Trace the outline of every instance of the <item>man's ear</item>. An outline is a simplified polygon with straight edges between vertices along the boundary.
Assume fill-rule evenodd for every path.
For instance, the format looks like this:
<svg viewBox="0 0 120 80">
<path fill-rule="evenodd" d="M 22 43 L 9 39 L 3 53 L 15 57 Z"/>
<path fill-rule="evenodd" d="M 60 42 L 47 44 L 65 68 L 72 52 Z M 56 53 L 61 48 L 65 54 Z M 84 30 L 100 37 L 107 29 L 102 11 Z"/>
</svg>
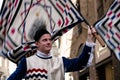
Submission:
<svg viewBox="0 0 120 80">
<path fill-rule="evenodd" d="M 35 43 L 38 48 L 38 41 L 35 42 Z"/>
</svg>

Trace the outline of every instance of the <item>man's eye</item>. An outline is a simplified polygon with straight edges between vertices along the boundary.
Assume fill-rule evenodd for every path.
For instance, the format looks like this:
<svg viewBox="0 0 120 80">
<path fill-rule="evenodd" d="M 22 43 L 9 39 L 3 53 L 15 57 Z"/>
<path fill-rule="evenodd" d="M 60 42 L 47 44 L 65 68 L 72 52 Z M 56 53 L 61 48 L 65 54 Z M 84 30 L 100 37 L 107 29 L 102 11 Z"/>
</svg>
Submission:
<svg viewBox="0 0 120 80">
<path fill-rule="evenodd" d="M 44 39 L 41 41 L 53 41 L 50 39 Z"/>
<path fill-rule="evenodd" d="M 43 41 L 47 41 L 47 39 L 43 39 Z"/>
</svg>

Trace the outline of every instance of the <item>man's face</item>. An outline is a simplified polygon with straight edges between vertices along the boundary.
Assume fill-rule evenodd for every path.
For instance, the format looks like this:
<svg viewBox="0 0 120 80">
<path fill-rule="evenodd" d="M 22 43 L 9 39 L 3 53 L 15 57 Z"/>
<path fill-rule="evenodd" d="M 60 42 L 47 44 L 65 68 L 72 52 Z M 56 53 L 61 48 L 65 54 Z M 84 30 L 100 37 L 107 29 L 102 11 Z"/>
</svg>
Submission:
<svg viewBox="0 0 120 80">
<path fill-rule="evenodd" d="M 44 53 L 47 54 L 49 53 L 52 47 L 51 35 L 49 34 L 46 34 L 42 35 L 40 39 L 36 42 L 36 44 L 38 48 L 38 50 L 39 50 Z"/>
</svg>

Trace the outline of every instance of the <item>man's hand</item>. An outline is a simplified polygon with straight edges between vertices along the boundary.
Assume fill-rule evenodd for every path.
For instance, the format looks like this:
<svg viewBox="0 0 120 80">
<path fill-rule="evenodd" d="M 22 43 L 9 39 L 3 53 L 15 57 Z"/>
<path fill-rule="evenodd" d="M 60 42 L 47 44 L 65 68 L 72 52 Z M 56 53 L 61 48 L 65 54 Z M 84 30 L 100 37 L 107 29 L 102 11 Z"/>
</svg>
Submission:
<svg viewBox="0 0 120 80">
<path fill-rule="evenodd" d="M 91 27 L 93 26 L 89 27 L 88 25 L 88 31 L 87 42 L 92 43 L 93 43 L 93 39 L 94 39 L 93 33 L 97 32 L 96 31 L 95 28 Z"/>
</svg>

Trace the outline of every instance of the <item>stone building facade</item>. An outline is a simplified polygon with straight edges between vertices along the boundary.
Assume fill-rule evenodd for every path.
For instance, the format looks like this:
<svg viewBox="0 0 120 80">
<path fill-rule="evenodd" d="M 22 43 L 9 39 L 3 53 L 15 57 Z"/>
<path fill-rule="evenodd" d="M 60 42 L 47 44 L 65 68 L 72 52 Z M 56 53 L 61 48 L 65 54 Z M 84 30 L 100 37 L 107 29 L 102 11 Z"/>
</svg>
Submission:
<svg viewBox="0 0 120 80">
<path fill-rule="evenodd" d="M 82 71 L 76 72 L 71 73 L 72 76 L 73 74 L 73 80 L 119 80 L 120 78 L 120 63 L 116 58 L 114 54 L 107 46 L 106 44 L 105 47 L 102 47 L 96 39 L 96 44 L 94 54 L 93 64 L 88 68 Z M 90 24 L 91 25 L 92 25 L 105 14 L 110 6 L 114 0 L 77 0 L 78 6 L 79 4 L 78 9 L 79 9 L 81 13 L 84 17 Z M 70 58 L 72 58 L 78 56 L 79 51 L 81 51 L 87 36 L 87 28 L 85 23 L 81 23 L 83 24 L 78 24 L 77 27 L 74 28 L 73 33 L 73 34 L 75 33 L 77 34 L 73 36 L 72 40 L 71 47 L 70 53 L 71 51 Z M 78 30 L 78 32 L 76 33 L 77 30 Z M 80 29 L 79 31 L 78 29 Z"/>
<path fill-rule="evenodd" d="M 0 80 L 6 80 L 6 79 L 9 74 L 9 61 L 7 59 L 0 56 Z"/>
</svg>

